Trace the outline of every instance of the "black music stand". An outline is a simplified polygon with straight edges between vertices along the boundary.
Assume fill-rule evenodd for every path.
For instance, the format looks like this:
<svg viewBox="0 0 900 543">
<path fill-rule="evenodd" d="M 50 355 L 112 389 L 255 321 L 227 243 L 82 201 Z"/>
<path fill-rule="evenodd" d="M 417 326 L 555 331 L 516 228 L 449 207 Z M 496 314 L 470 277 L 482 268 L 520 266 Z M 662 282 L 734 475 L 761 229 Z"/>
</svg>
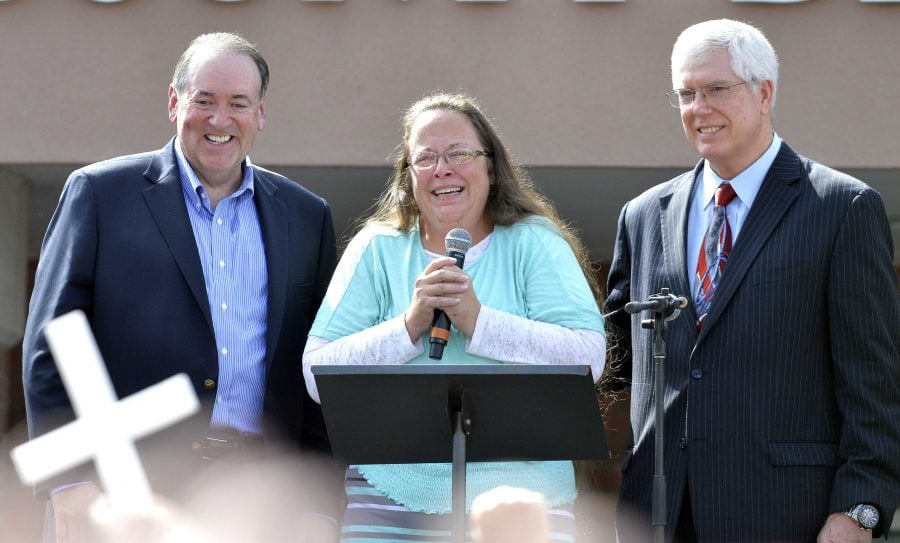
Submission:
<svg viewBox="0 0 900 543">
<path fill-rule="evenodd" d="M 321 400 L 332 449 L 336 458 L 352 464 L 452 462 L 452 531 L 454 543 L 465 541 L 465 466 L 467 461 L 606 459 L 609 455 L 604 436 L 602 420 L 589 366 L 571 365 L 438 365 L 345 366 L 316 366 L 312 368 Z"/>
</svg>

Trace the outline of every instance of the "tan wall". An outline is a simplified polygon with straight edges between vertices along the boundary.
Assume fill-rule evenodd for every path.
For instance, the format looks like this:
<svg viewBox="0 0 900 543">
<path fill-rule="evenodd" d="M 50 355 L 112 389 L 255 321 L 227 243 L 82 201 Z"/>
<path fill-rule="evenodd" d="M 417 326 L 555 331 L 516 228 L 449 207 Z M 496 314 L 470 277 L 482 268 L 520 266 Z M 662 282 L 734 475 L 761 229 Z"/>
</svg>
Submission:
<svg viewBox="0 0 900 543">
<path fill-rule="evenodd" d="M 173 132 L 165 113 L 167 83 L 176 58 L 193 36 L 206 31 L 234 29 L 260 45 L 274 72 L 269 99 L 269 123 L 254 152 L 255 161 L 270 165 L 382 165 L 398 140 L 398 110 L 429 89 L 466 89 L 477 95 L 497 122 L 516 158 L 529 165 L 679 167 L 693 164 L 696 156 L 683 139 L 677 112 L 668 106 L 662 93 L 671 86 L 667 57 L 677 33 L 692 22 L 715 17 L 741 18 L 762 26 L 779 53 L 783 65 L 775 128 L 797 149 L 834 167 L 900 168 L 900 4 L 868 4 L 855 0 L 813 0 L 797 4 L 734 3 L 728 0 L 632 0 L 609 4 L 587 4 L 566 0 L 513 0 L 496 4 L 468 4 L 445 0 L 350 0 L 320 4 L 295 0 L 246 0 L 235 4 L 205 0 L 127 0 L 113 5 L 81 0 L 14 0 L 0 3 L 0 99 L 4 129 L 0 130 L 0 164 L 81 163 L 160 146 Z"/>
</svg>

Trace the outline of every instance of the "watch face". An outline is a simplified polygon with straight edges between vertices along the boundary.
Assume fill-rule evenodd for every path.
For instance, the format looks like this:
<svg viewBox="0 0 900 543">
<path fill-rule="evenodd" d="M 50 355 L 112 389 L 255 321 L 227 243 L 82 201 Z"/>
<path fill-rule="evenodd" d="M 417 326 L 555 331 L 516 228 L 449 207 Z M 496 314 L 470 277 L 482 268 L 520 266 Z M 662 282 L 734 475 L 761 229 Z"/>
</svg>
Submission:
<svg viewBox="0 0 900 543">
<path fill-rule="evenodd" d="M 863 527 L 867 529 L 872 529 L 877 526 L 879 518 L 879 514 L 877 509 L 870 505 L 864 505 L 859 508 L 858 515 L 858 523 Z"/>
</svg>

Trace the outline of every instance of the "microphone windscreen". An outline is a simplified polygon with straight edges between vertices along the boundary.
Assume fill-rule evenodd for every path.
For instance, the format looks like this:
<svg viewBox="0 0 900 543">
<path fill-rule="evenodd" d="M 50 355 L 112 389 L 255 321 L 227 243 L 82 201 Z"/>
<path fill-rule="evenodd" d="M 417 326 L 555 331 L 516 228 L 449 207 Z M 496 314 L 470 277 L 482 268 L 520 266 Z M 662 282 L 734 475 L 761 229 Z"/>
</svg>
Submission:
<svg viewBox="0 0 900 543">
<path fill-rule="evenodd" d="M 464 254 L 472 247 L 472 239 L 470 234 L 465 229 L 459 228 L 454 228 L 448 232 L 445 238 L 445 247 L 448 253 L 451 251 L 459 252 Z"/>
</svg>

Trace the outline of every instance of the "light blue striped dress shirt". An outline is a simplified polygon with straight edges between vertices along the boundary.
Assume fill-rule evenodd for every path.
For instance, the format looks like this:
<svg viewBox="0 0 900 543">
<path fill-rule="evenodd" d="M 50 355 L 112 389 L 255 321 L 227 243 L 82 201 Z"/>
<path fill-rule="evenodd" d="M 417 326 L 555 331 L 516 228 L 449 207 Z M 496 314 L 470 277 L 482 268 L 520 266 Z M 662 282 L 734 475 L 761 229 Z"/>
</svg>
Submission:
<svg viewBox="0 0 900 543">
<path fill-rule="evenodd" d="M 265 384 L 265 369 L 267 302 L 267 271 L 263 238 L 254 201 L 254 177 L 249 157 L 245 160 L 243 181 L 237 191 L 219 202 L 215 209 L 211 207 L 208 195 L 182 152 L 180 141 L 176 139 L 175 146 L 185 200 L 203 270 L 218 352 L 218 386 L 210 425 L 214 428 L 228 428 L 256 434 L 262 434 L 262 415 Z"/>
</svg>

